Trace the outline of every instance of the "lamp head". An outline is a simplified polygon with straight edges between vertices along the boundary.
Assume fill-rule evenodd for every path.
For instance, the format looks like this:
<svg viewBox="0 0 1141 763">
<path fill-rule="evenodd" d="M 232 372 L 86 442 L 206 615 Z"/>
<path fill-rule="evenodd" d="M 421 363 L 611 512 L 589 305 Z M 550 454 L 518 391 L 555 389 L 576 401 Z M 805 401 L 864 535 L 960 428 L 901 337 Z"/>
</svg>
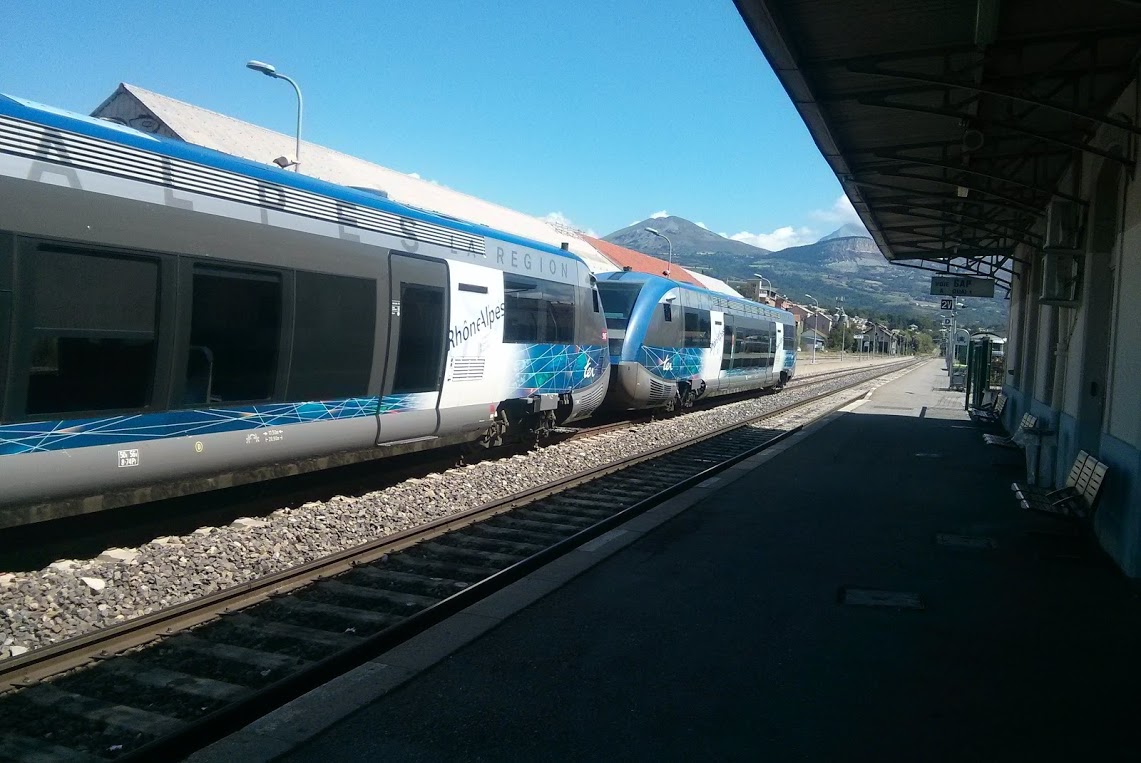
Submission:
<svg viewBox="0 0 1141 763">
<path fill-rule="evenodd" d="M 656 236 L 661 236 L 662 234 L 656 229 L 652 227 L 644 227 L 644 230 Z"/>
<path fill-rule="evenodd" d="M 263 62 L 255 60 L 249 60 L 246 65 L 249 69 L 260 72 L 268 76 L 275 77 L 276 79 L 276 69 L 273 65 Z"/>
</svg>

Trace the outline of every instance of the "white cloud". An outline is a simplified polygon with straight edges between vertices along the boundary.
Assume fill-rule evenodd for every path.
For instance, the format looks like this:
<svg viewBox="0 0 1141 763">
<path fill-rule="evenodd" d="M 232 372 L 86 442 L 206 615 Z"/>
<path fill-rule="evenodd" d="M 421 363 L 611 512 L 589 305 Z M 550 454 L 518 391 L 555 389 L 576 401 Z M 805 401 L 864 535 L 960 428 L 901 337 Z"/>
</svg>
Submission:
<svg viewBox="0 0 1141 763">
<path fill-rule="evenodd" d="M 813 210 L 808 214 L 811 218 L 824 222 L 837 225 L 850 224 L 856 224 L 862 227 L 862 223 L 849 198 L 845 195 L 841 195 L 830 208 Z"/>
<path fill-rule="evenodd" d="M 426 179 L 422 177 L 419 173 L 415 172 L 406 173 L 408 177 L 426 182 L 436 186 L 440 186 L 442 187 L 438 180 L 430 179 Z"/>
<path fill-rule="evenodd" d="M 583 233 L 592 237 L 598 237 L 598 234 L 592 229 L 588 228 L 584 230 L 577 225 L 564 214 L 560 211 L 555 211 L 547 214 L 542 219 L 554 225 L 559 226 Z"/>
<path fill-rule="evenodd" d="M 706 230 L 709 230 L 708 226 L 704 223 L 699 221 L 694 224 Z"/>
<path fill-rule="evenodd" d="M 776 251 L 790 247 L 812 243 L 818 238 L 810 228 L 795 228 L 791 226 L 782 226 L 769 233 L 753 233 L 745 231 L 727 237 L 728 238 L 772 251 Z"/>
<path fill-rule="evenodd" d="M 664 218 L 669 216 L 668 211 L 663 210 L 652 213 L 649 217 L 651 219 L 655 219 Z"/>
<path fill-rule="evenodd" d="M 570 219 L 560 211 L 553 211 L 541 218 L 548 222 L 569 227 L 574 227 Z"/>
</svg>

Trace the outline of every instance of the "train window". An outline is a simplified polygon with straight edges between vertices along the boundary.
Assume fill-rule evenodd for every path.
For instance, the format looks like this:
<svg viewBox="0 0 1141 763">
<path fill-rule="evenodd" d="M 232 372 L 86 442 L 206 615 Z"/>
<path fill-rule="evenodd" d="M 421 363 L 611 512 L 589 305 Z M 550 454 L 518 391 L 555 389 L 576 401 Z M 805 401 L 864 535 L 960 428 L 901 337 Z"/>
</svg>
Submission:
<svg viewBox="0 0 1141 763">
<path fill-rule="evenodd" d="M 522 279 L 505 275 L 504 282 L 504 343 L 535 343 L 574 344 L 575 291 L 572 285 L 532 279 Z"/>
<path fill-rule="evenodd" d="M 547 298 L 547 305 L 548 329 L 546 342 L 558 344 L 574 344 L 575 288 L 568 284 L 546 283 L 543 288 Z"/>
<path fill-rule="evenodd" d="M 156 259 L 113 256 L 41 246 L 30 260 L 31 328 L 27 394 L 24 413 L 32 415 L 145 408 L 150 402 L 155 372 L 159 277 L 159 265 Z"/>
<path fill-rule="evenodd" d="M 723 339 L 723 355 L 721 365 L 721 370 L 727 370 L 731 368 L 731 363 L 734 339 L 734 328 L 730 319 L 726 315 Z"/>
<path fill-rule="evenodd" d="M 731 368 L 752 368 L 770 365 L 770 351 L 771 343 L 769 334 L 759 321 L 741 316 L 735 319 L 735 326 L 732 330 L 733 355 L 731 364 Z M 730 334 L 728 329 L 726 335 L 728 341 Z"/>
<path fill-rule="evenodd" d="M 663 304 L 663 317 L 666 322 L 672 322 L 672 307 L 671 303 L 667 302 Z"/>
<path fill-rule="evenodd" d="M 594 289 L 591 290 L 592 296 L 593 312 L 598 313 L 600 310 L 600 306 L 598 292 Z"/>
<path fill-rule="evenodd" d="M 183 403 L 187 405 L 266 400 L 272 398 L 278 363 L 282 309 L 282 283 L 277 273 L 233 270 L 196 265 L 193 274 L 192 303 L 186 384 Z"/>
<path fill-rule="evenodd" d="M 375 280 L 334 275 L 298 272 L 296 276 L 296 308 L 294 326 L 293 347 L 287 396 L 291 400 L 326 400 L 359 396 L 366 393 L 371 370 L 375 340 L 377 284 Z"/>
<path fill-rule="evenodd" d="M 795 352 L 797 343 L 796 340 L 796 331 L 794 326 L 786 324 L 783 327 L 784 331 L 783 338 L 783 347 L 786 352 Z"/>
<path fill-rule="evenodd" d="M 597 285 L 607 326 L 611 329 L 622 330 L 626 329 L 637 298 L 644 284 L 638 283 L 624 283 L 600 280 Z"/>
<path fill-rule="evenodd" d="M 443 288 L 409 283 L 401 283 L 400 296 L 400 320 L 396 368 L 391 392 L 398 394 L 438 390 L 443 362 L 446 331 L 444 325 L 445 305 Z"/>
<path fill-rule="evenodd" d="M 711 320 L 709 311 L 690 308 L 685 308 L 684 315 L 684 346 L 688 347 L 709 348 L 711 339 Z"/>
</svg>

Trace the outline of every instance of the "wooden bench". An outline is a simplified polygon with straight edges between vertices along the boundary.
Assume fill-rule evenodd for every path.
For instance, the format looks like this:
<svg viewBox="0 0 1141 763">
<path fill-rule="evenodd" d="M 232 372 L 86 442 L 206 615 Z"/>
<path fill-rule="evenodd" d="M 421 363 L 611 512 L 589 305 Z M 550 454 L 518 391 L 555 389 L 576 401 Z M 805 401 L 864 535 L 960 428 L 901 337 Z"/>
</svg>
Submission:
<svg viewBox="0 0 1141 763">
<path fill-rule="evenodd" d="M 1086 518 L 1092 515 L 1102 485 L 1109 467 L 1083 450 L 1079 452 L 1069 471 L 1064 486 L 1056 490 L 1049 490 L 1013 483 L 1011 487 L 1022 509 L 1074 518 Z"/>
<path fill-rule="evenodd" d="M 990 404 L 978 407 L 973 407 L 969 409 L 969 415 L 978 420 L 988 423 L 996 423 L 1000 420 L 1007 401 L 1006 395 L 1000 392 L 996 399 Z"/>
<path fill-rule="evenodd" d="M 1038 417 L 1028 413 L 1023 416 L 1019 426 L 1015 433 L 1009 437 L 988 433 L 983 435 L 984 442 L 989 445 L 1014 449 L 1023 447 L 1025 436 L 1028 431 L 1037 429 L 1038 423 Z"/>
</svg>

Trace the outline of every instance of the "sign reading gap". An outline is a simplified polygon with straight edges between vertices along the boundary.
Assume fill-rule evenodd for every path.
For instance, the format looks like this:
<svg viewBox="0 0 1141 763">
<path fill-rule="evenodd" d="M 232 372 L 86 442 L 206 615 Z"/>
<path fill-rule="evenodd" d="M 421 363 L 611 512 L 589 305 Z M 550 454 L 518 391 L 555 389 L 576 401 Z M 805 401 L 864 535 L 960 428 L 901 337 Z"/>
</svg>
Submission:
<svg viewBox="0 0 1141 763">
<path fill-rule="evenodd" d="M 931 295 L 986 297 L 993 297 L 995 284 L 994 279 L 968 276 L 948 275 L 938 275 L 931 278 Z"/>
</svg>

